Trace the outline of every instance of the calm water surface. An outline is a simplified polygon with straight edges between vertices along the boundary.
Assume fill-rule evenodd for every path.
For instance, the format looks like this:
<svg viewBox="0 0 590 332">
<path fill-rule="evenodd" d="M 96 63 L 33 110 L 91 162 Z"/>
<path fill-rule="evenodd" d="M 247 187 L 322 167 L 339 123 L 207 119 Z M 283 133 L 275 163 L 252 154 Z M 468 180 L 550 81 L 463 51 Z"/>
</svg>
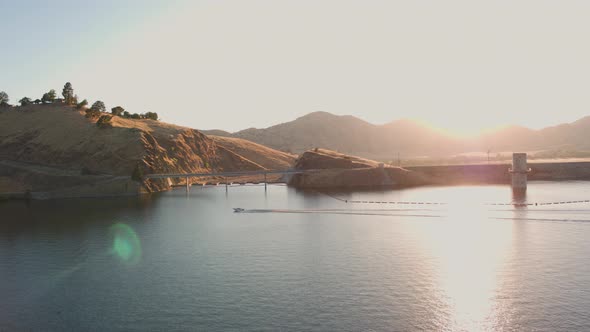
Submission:
<svg viewBox="0 0 590 332">
<path fill-rule="evenodd" d="M 224 187 L 194 188 L 189 196 L 179 190 L 143 198 L 81 199 L 0 203 L 0 330 L 143 331 L 147 330 L 256 331 L 320 331 L 471 330 L 590 331 L 590 203 L 516 208 L 509 206 L 487 206 L 482 203 L 510 202 L 513 198 L 507 186 L 429 187 L 396 191 L 337 194 L 341 198 L 377 201 L 421 201 L 449 203 L 441 205 L 347 204 L 321 194 L 300 192 L 283 186 L 259 187 L 232 187 L 226 195 Z M 525 201 L 536 202 L 590 199 L 590 182 L 531 183 Z M 292 213 L 233 213 L 232 206 L 253 209 L 282 209 Z"/>
</svg>

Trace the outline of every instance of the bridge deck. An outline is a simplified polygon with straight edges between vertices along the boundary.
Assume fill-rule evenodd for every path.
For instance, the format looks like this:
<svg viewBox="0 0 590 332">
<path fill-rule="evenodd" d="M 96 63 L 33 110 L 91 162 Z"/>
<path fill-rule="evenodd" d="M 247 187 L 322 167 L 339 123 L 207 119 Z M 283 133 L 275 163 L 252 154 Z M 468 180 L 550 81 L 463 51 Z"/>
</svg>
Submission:
<svg viewBox="0 0 590 332">
<path fill-rule="evenodd" d="M 203 173 L 180 173 L 158 174 L 149 174 L 145 175 L 145 178 L 159 179 L 166 178 L 175 178 L 198 177 L 212 177 L 216 176 L 223 177 L 244 176 L 253 175 L 261 175 L 284 174 L 301 174 L 306 171 L 288 170 L 262 170 L 260 171 L 245 171 L 225 172 Z"/>
</svg>

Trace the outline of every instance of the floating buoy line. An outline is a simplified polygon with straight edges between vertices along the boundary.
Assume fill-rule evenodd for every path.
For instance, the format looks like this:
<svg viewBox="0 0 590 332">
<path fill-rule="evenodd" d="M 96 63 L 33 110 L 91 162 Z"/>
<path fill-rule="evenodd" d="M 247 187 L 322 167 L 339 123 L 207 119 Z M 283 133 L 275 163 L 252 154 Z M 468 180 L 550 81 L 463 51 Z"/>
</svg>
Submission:
<svg viewBox="0 0 590 332">
<path fill-rule="evenodd" d="M 450 205 L 453 203 L 443 202 L 419 201 L 388 201 L 366 200 L 352 200 L 344 199 L 324 192 L 316 191 L 315 192 L 345 203 L 356 204 L 377 204 L 412 205 Z M 537 206 L 558 205 L 571 204 L 590 203 L 590 198 L 585 200 L 554 201 L 552 202 L 518 202 L 486 203 L 481 203 L 481 205 L 488 206 L 511 206 L 520 207 Z"/>
<path fill-rule="evenodd" d="M 423 218 L 454 218 L 456 210 L 450 207 L 459 205 L 456 203 L 421 201 L 389 201 L 367 200 L 351 200 L 345 199 L 323 192 L 317 192 L 347 204 L 368 204 L 393 205 L 405 206 L 412 205 L 412 207 L 375 209 L 367 209 L 365 208 L 357 209 L 254 209 L 234 208 L 234 212 L 239 213 L 269 213 L 292 214 L 324 214 L 347 215 L 372 216 L 410 217 Z M 478 213 L 489 212 L 538 212 L 561 213 L 586 213 L 590 216 L 590 209 L 561 209 L 557 210 L 549 209 L 529 209 L 523 210 L 522 207 L 546 206 L 555 205 L 578 204 L 590 203 L 590 200 L 571 200 L 567 201 L 520 203 L 511 202 L 509 203 L 490 203 L 470 204 L 471 207 L 512 206 L 514 209 L 492 209 L 488 208 L 479 211 L 473 210 L 473 216 L 477 216 Z M 590 220 L 583 219 L 555 218 L 538 218 L 522 216 L 504 216 L 482 215 L 480 216 L 487 219 L 508 220 L 541 221 L 548 222 L 590 222 Z"/>
<path fill-rule="evenodd" d="M 356 210 L 334 209 L 252 209 L 234 208 L 234 212 L 239 213 L 276 213 L 299 214 L 329 214 L 350 215 L 354 215 L 397 216 L 423 217 L 438 218 L 444 217 L 443 215 L 423 214 L 425 213 L 415 214 L 400 213 L 400 212 L 411 211 L 425 211 L 423 210 L 384 210 L 380 209 L 374 210 Z M 397 211 L 399 213 L 392 213 Z"/>
</svg>

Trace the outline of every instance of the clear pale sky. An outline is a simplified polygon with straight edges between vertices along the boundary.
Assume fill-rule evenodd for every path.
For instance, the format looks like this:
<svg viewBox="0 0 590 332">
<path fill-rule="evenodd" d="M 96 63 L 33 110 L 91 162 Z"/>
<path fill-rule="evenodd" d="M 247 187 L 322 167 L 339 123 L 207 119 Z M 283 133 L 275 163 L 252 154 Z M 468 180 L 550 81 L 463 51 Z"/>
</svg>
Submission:
<svg viewBox="0 0 590 332">
<path fill-rule="evenodd" d="M 540 0 L 480 1 L 326 1 L 314 0 L 278 1 L 115 1 L 0 1 L 0 28 L 2 39 L 0 54 L 0 89 L 10 94 L 12 104 L 25 95 L 37 98 L 52 87 L 60 93 L 65 81 L 71 81 L 77 94 L 92 101 L 102 99 L 109 108 L 120 105 L 132 112 L 156 111 L 165 121 L 201 129 L 219 128 L 232 131 L 252 127 L 267 127 L 315 111 L 354 115 L 376 124 L 403 118 L 411 118 L 460 133 L 469 133 L 506 124 L 518 124 L 536 128 L 572 121 L 590 114 L 590 1 L 544 1 Z"/>
</svg>

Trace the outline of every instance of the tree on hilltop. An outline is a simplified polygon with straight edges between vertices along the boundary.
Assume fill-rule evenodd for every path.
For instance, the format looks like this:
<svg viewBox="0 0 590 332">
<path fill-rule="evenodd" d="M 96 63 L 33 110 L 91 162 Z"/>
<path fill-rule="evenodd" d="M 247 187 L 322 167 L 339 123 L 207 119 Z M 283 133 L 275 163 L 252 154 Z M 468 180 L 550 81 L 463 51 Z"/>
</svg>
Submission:
<svg viewBox="0 0 590 332">
<path fill-rule="evenodd" d="M 86 117 L 91 118 L 95 118 L 101 116 L 101 112 L 105 112 L 106 108 L 103 102 L 101 101 L 96 101 L 91 107 L 91 108 L 86 110 Z"/>
<path fill-rule="evenodd" d="M 56 93 L 54 89 L 51 89 L 50 91 L 44 94 L 43 95 L 41 99 L 42 103 L 52 103 L 56 98 Z"/>
<path fill-rule="evenodd" d="M 71 83 L 69 82 L 67 82 L 64 86 L 63 91 L 62 89 L 62 94 L 64 98 L 65 103 L 69 105 L 76 104 L 76 103 L 74 100 L 75 97 L 73 88 Z"/>
<path fill-rule="evenodd" d="M 31 99 L 27 97 L 23 97 L 23 98 L 19 100 L 19 102 L 21 105 L 22 106 L 26 106 L 30 104 L 32 104 L 32 100 Z"/>
<path fill-rule="evenodd" d="M 125 112 L 124 108 L 120 106 L 117 106 L 113 108 L 112 107 L 111 112 L 112 114 L 118 116 L 123 116 L 124 111 Z"/>
<path fill-rule="evenodd" d="M 7 93 L 3 91 L 0 91 L 0 106 L 9 106 L 9 97 Z"/>
<path fill-rule="evenodd" d="M 106 107 L 104 103 L 102 101 L 98 100 L 99 101 L 94 102 L 92 106 L 91 107 L 92 110 L 95 111 L 102 112 L 106 112 Z"/>
<path fill-rule="evenodd" d="M 146 112 L 143 116 L 145 119 L 158 120 L 158 114 L 154 112 Z"/>
<path fill-rule="evenodd" d="M 41 99 L 36 99 L 32 102 L 35 104 L 41 104 L 42 103 Z"/>
</svg>

